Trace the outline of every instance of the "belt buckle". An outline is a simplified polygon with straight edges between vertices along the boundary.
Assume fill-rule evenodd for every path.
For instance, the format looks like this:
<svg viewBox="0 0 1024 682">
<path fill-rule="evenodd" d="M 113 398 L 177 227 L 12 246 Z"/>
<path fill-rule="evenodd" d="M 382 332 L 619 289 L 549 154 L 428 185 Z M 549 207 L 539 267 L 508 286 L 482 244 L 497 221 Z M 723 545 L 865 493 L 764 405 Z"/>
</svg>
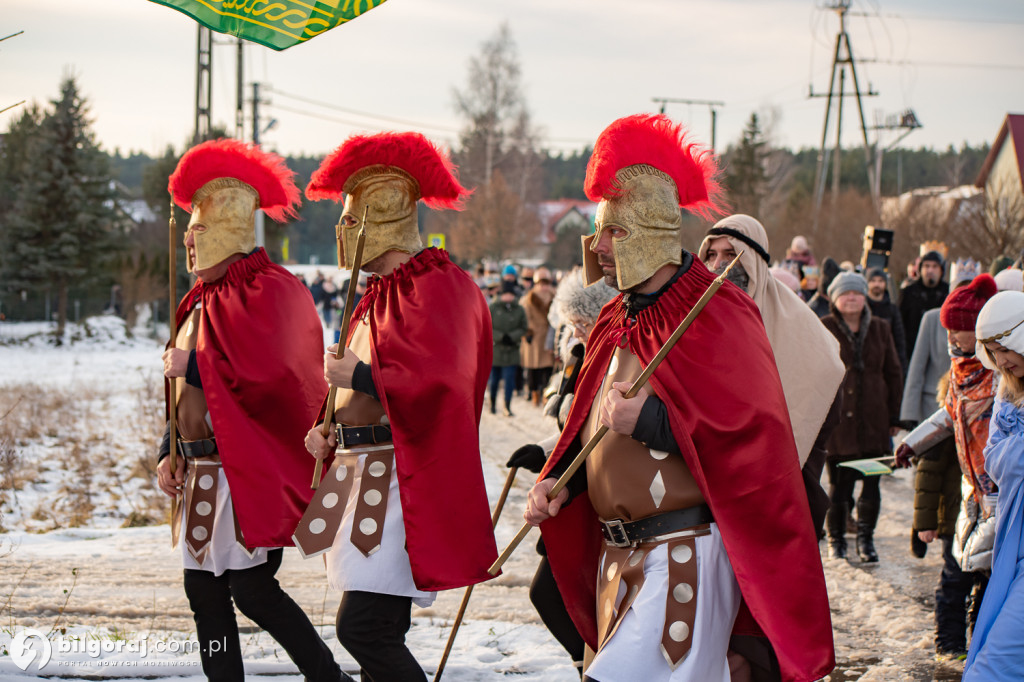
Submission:
<svg viewBox="0 0 1024 682">
<path fill-rule="evenodd" d="M 344 426 L 340 424 L 336 425 L 337 444 L 336 448 L 341 449 L 346 449 L 345 441 L 344 436 Z"/>
<path fill-rule="evenodd" d="M 615 520 L 603 522 L 609 537 L 605 541 L 615 547 L 622 548 L 629 547 L 634 544 L 630 541 L 626 533 L 623 521 L 620 519 L 613 519 Z"/>
<path fill-rule="evenodd" d="M 186 458 L 189 456 L 184 445 L 185 441 L 184 441 L 179 438 L 176 441 L 177 450 L 181 457 Z"/>
</svg>

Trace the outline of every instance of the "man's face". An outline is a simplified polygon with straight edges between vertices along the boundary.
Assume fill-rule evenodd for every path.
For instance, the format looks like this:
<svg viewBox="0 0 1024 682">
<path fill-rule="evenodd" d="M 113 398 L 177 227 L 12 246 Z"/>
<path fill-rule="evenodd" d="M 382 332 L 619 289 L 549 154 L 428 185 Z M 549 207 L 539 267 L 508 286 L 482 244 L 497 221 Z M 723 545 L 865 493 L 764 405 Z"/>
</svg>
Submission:
<svg viewBox="0 0 1024 682">
<path fill-rule="evenodd" d="M 883 298 L 887 283 L 885 278 L 880 276 L 873 276 L 868 281 L 868 293 L 871 298 L 875 300 L 880 300 Z"/>
<path fill-rule="evenodd" d="M 717 272 L 719 267 L 727 264 L 733 260 L 736 256 L 736 251 L 728 237 L 722 236 L 714 239 L 709 243 L 705 258 L 705 264 L 709 270 Z"/>
<path fill-rule="evenodd" d="M 591 250 L 598 256 L 598 260 L 606 285 L 618 289 L 617 281 L 613 242 L 614 239 L 623 239 L 629 235 L 629 231 L 625 228 L 617 225 L 611 225 L 601 230 L 600 235 Z"/>
<path fill-rule="evenodd" d="M 941 265 L 933 261 L 923 261 L 920 265 L 920 276 L 925 285 L 929 287 L 933 287 L 937 285 L 941 279 L 943 270 Z"/>
</svg>

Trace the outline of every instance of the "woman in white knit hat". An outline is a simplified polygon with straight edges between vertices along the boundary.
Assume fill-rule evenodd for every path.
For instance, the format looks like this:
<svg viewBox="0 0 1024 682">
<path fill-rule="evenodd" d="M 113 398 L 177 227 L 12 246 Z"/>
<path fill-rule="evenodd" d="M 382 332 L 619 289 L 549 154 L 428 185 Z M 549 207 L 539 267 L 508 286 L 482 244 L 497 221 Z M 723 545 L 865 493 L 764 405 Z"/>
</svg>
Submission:
<svg viewBox="0 0 1024 682">
<path fill-rule="evenodd" d="M 985 452 L 986 470 L 999 487 L 996 502 L 996 535 L 991 575 L 971 641 L 963 679 L 967 681 L 992 681 L 1020 679 L 1020 663 L 1024 658 L 1024 543 L 1024 291 L 1003 291 L 992 297 L 981 310 L 976 324 L 977 355 L 988 368 L 998 371 L 1000 382 L 989 430 L 989 440 Z"/>
</svg>

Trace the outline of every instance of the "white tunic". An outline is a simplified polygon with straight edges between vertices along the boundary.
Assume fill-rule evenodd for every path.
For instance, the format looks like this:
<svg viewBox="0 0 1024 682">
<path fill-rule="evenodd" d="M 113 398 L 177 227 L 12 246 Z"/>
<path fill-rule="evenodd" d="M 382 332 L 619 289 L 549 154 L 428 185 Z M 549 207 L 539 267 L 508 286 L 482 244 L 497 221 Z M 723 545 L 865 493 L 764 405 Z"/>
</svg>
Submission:
<svg viewBox="0 0 1024 682">
<path fill-rule="evenodd" d="M 216 576 L 222 575 L 227 570 L 243 570 L 263 564 L 267 561 L 267 548 L 257 548 L 251 556 L 236 540 L 233 510 L 227 478 L 222 467 L 217 466 L 219 476 L 216 507 L 213 527 L 212 540 L 207 548 L 203 563 L 201 566 L 190 553 L 183 536 L 179 541 L 182 548 L 183 568 L 188 569 L 210 571 Z M 182 533 L 187 528 L 184 518 L 182 524 Z M 204 471 L 214 467 L 203 467 Z"/>
<path fill-rule="evenodd" d="M 641 680 L 648 682 L 730 682 L 729 668 L 726 657 L 731 633 L 740 602 L 740 591 L 716 524 L 711 523 L 711 534 L 695 538 L 698 567 L 697 606 L 691 650 L 674 671 L 661 650 L 668 585 L 668 565 L 667 544 L 661 544 L 647 554 L 644 564 L 645 580 L 637 596 L 615 632 L 597 655 L 585 674 L 598 682 L 616 682 L 624 680 Z M 618 599 L 623 599 L 625 588 L 622 584 Z"/>
<path fill-rule="evenodd" d="M 413 580 L 409 557 L 405 547 L 406 541 L 403 516 L 396 467 L 392 467 L 387 503 L 387 507 L 380 549 L 365 557 L 350 541 L 366 454 L 360 454 L 355 467 L 355 478 L 352 485 L 339 532 L 336 534 L 332 548 L 326 554 L 327 572 L 330 588 L 341 591 L 360 591 L 410 597 L 417 606 L 426 607 L 432 604 L 437 592 L 426 592 L 417 589 Z"/>
</svg>

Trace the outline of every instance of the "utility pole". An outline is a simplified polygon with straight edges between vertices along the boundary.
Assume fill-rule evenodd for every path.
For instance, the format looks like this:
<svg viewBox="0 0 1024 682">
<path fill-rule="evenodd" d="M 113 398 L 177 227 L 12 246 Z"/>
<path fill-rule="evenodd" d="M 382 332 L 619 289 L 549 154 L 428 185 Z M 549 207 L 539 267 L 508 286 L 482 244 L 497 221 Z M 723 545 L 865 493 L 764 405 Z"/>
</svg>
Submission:
<svg viewBox="0 0 1024 682">
<path fill-rule="evenodd" d="M 827 95 L 817 94 L 810 88 L 809 97 L 828 97 L 815 177 L 813 230 L 818 229 L 825 185 L 828 178 L 828 151 L 826 147 L 833 104 L 836 98 L 836 139 L 833 153 L 832 202 L 834 215 L 838 200 L 841 158 L 842 110 L 843 97 L 856 97 L 865 154 L 865 164 L 869 187 L 874 187 L 871 149 L 868 139 L 862 97 L 879 95 L 869 86 L 865 93 L 860 91 L 850 39 L 845 27 L 845 15 L 849 9 L 851 0 L 836 0 L 829 8 L 838 12 L 840 24 L 836 40 L 832 66 L 829 91 Z M 848 67 L 851 74 L 854 89 L 852 93 L 845 92 L 845 74 Z M 837 71 L 839 76 L 838 89 L 836 83 Z"/>
<path fill-rule="evenodd" d="M 208 139 L 211 133 L 212 72 L 212 30 L 202 25 L 198 25 L 197 42 L 195 115 L 193 144 L 197 144 Z"/>
<path fill-rule="evenodd" d="M 709 106 L 711 119 L 711 150 L 715 151 L 717 108 L 724 107 L 724 102 L 696 99 L 674 98 L 662 98 L 656 97 L 651 100 L 661 104 L 660 109 L 660 113 L 665 113 L 667 103 L 675 103 L 705 105 Z"/>
<path fill-rule="evenodd" d="M 260 82 L 252 82 L 252 139 L 253 145 L 259 145 L 259 138 L 261 129 L 259 107 L 261 101 L 259 92 Z M 255 242 L 257 246 L 265 246 L 265 237 L 264 214 L 263 210 L 256 210 L 254 219 Z"/>
<path fill-rule="evenodd" d="M 872 127 L 876 132 L 876 140 L 874 152 L 875 159 L 874 180 L 872 187 L 872 196 L 876 206 L 880 208 L 881 188 L 882 160 L 885 152 L 890 150 L 915 129 L 922 127 L 912 109 L 907 109 L 900 113 L 887 116 L 884 120 Z M 882 130 L 898 130 L 902 131 L 894 140 L 882 148 L 880 139 Z M 902 182 L 902 165 L 900 156 L 898 161 L 897 194 L 901 192 Z M 881 117 L 876 117 L 876 122 Z"/>
<path fill-rule="evenodd" d="M 236 85 L 236 106 L 235 137 L 240 140 L 244 139 L 244 41 L 241 37 L 237 37 L 237 62 Z"/>
</svg>

